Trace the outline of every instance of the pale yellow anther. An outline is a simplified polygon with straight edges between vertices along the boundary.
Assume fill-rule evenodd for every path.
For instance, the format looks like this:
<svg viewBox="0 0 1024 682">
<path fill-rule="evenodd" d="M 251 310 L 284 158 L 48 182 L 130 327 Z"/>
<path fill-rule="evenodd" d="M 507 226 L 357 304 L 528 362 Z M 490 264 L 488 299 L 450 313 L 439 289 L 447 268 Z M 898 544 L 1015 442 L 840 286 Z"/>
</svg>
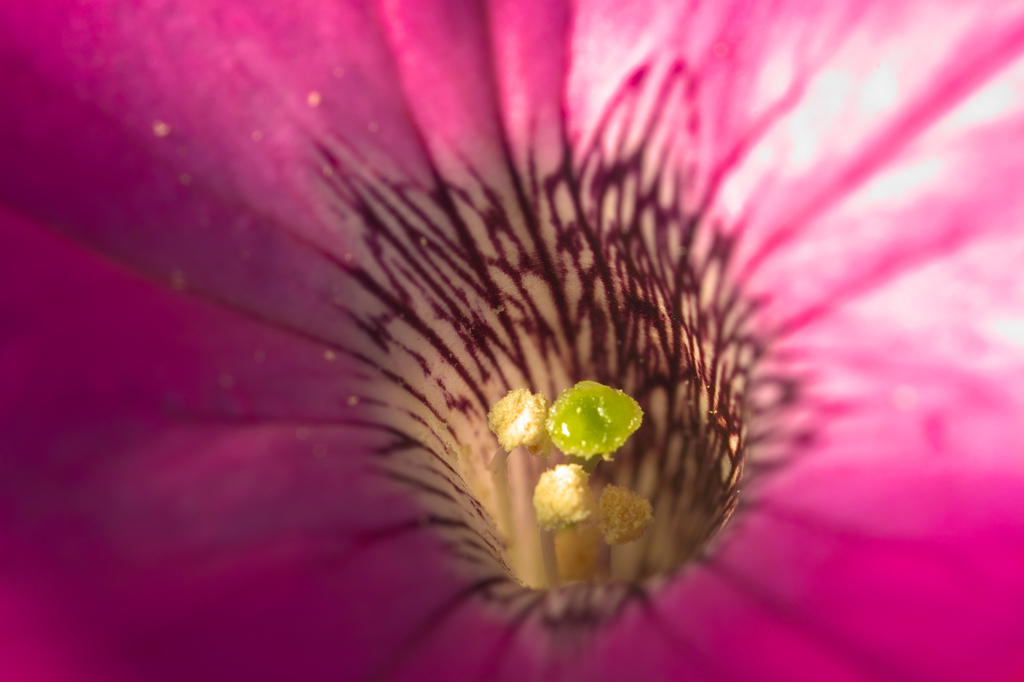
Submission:
<svg viewBox="0 0 1024 682">
<path fill-rule="evenodd" d="M 625 487 L 609 485 L 604 488 L 599 501 L 599 526 L 608 545 L 618 545 L 637 540 L 642 534 L 644 530 L 653 520 L 651 502 Z"/>
<path fill-rule="evenodd" d="M 593 495 L 589 487 L 588 475 L 581 465 L 574 464 L 563 464 L 542 473 L 534 490 L 533 503 L 538 525 L 545 530 L 552 531 L 587 520 L 593 513 L 595 506 Z"/>
<path fill-rule="evenodd" d="M 488 415 L 488 426 L 497 437 L 500 446 L 509 452 L 520 446 L 525 446 L 534 456 L 547 456 L 550 449 L 550 441 L 545 425 L 549 404 L 548 400 L 541 394 L 533 394 L 527 389 L 519 388 L 511 391 L 492 407 Z"/>
</svg>

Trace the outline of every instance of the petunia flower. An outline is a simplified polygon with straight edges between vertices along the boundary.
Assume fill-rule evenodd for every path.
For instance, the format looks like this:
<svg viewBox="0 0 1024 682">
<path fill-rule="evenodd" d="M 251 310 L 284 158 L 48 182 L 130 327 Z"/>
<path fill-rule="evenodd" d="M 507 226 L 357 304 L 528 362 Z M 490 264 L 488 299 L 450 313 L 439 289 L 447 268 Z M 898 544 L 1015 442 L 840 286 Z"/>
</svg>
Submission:
<svg viewBox="0 0 1024 682">
<path fill-rule="evenodd" d="M 0 7 L 0 673 L 5 680 L 1019 680 L 1024 678 L 1024 462 L 1019 427 L 1024 408 L 1024 192 L 1024 10 L 1018 3 L 896 2 L 869 3 L 382 0 L 378 3 L 250 0 L 39 0 Z M 487 465 L 496 443 L 487 426 L 487 407 L 515 387 L 554 397 L 580 379 L 622 388 L 644 406 L 644 426 L 597 476 L 650 498 L 654 521 L 638 542 L 613 550 L 593 579 L 544 589 L 521 492 L 538 461 L 510 454 L 511 515 L 502 523 Z"/>
</svg>

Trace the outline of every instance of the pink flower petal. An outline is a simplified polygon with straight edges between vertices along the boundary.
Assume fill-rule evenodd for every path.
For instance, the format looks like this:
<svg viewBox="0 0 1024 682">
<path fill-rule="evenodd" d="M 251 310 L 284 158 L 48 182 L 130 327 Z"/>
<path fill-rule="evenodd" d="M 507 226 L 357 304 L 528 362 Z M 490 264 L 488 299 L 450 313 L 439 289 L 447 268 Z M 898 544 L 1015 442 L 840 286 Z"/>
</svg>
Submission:
<svg viewBox="0 0 1024 682">
<path fill-rule="evenodd" d="M 343 338 L 332 297 L 347 284 L 336 262 L 362 255 L 354 238 L 338 227 L 334 194 L 328 189 L 333 155 L 358 154 L 382 170 L 400 163 L 404 176 L 426 178 L 426 163 L 408 121 L 396 76 L 387 76 L 391 57 L 384 43 L 370 39 L 379 24 L 375 15 L 353 7 L 311 3 L 283 15 L 266 6 L 224 4 L 213 13 L 210 7 L 129 8 L 118 3 L 66 5 L 5 10 L 0 20 L 4 80 L 11 104 L 0 114 L 4 139 L 0 152 L 4 167 L 20 169 L 1 188 L 0 200 L 169 283 L 178 283 L 312 334 Z M 286 60 L 277 46 L 283 43 L 294 48 Z M 350 35 L 367 37 L 357 42 L 338 37 Z"/>
<path fill-rule="evenodd" d="M 1018 167 L 1021 20 L 1014 10 L 905 3 L 814 11 L 800 3 L 780 5 L 593 2 L 570 11 L 565 4 L 396 2 L 369 7 L 320 3 L 191 3 L 133 8 L 115 2 L 15 7 L 0 15 L 0 72 L 10 104 L 0 109 L 0 163 L 13 171 L 0 184 L 0 323 L 0 429 L 11 454 L 0 463 L 5 578 L 0 584 L 0 617 L 27 618 L 21 650 L 0 647 L 0 665 L 62 680 L 94 676 L 182 679 L 397 678 L 766 679 L 999 679 L 1019 677 L 1024 529 L 1018 519 L 1024 478 L 1013 425 L 1024 408 L 1021 350 L 998 331 L 1020 321 Z M 390 476 L 381 437 L 363 428 L 373 396 L 351 396 L 364 368 L 338 350 L 355 335 L 335 298 L 353 293 L 342 264 L 367 256 L 340 190 L 353 166 L 430 190 L 438 178 L 480 178 L 523 205 L 510 171 L 557 166 L 564 138 L 578 151 L 644 143 L 643 124 L 661 113 L 652 89 L 642 91 L 632 123 L 605 118 L 622 82 L 643 67 L 650 81 L 681 73 L 662 142 L 693 178 L 686 197 L 740 234 L 736 272 L 766 306 L 758 323 L 781 335 L 759 376 L 777 372 L 800 379 L 800 406 L 768 426 L 787 436 L 756 451 L 745 504 L 709 555 L 646 601 L 634 600 L 582 655 L 553 636 L 524 592 L 513 616 L 477 597 L 501 578 L 465 576 L 450 559 L 466 537 L 436 529 Z M 195 297 L 184 299 L 41 231 L 44 224 Z M 483 227 L 471 227 L 459 245 L 471 248 Z M 86 629 L 89 647 L 69 640 Z"/>
<path fill-rule="evenodd" d="M 1005 6 L 996 14 L 965 7 L 909 3 L 895 11 L 881 7 L 865 10 L 809 63 L 784 48 L 764 62 L 744 99 L 781 104 L 755 146 L 730 162 L 719 205 L 719 216 L 738 225 L 741 236 L 735 267 L 749 294 L 770 301 L 776 321 L 789 325 L 879 285 L 905 269 L 954 249 L 984 234 L 1010 233 L 1020 209 L 1010 178 L 1018 171 L 1021 123 L 1017 93 L 1024 75 L 1019 59 L 1024 51 L 1024 12 Z M 786 103 L 790 88 L 798 88 L 797 96 Z M 795 15 L 783 23 L 803 24 Z"/>
<path fill-rule="evenodd" d="M 365 675 L 388 664 L 398 646 L 452 596 L 465 591 L 473 579 L 455 571 L 450 558 L 453 545 L 470 554 L 494 551 L 463 542 L 466 532 L 429 520 L 394 476 L 403 472 L 382 447 L 393 446 L 393 436 L 374 427 L 369 405 L 376 397 L 348 393 L 356 363 L 322 343 L 180 295 L 130 275 L 10 214 L 2 215 L 0 326 L 7 330 L 0 351 L 0 428 L 5 442 L 0 492 L 5 569 L 1 592 L 14 592 L 6 613 L 23 609 L 55 612 L 36 635 L 29 625 L 24 640 L 55 647 L 53 666 L 38 673 L 61 679 L 61 655 L 77 661 L 82 653 L 61 634 L 86 622 L 100 662 L 116 660 L 128 676 L 210 679 Z M 5 669 L 34 665 L 30 648 Z"/>
</svg>

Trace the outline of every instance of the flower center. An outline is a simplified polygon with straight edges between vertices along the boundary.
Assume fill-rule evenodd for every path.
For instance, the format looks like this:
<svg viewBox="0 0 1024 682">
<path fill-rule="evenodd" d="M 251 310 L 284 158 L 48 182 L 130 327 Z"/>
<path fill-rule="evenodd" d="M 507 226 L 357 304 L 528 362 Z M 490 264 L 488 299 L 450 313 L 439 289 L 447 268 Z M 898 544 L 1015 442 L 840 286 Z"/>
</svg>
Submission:
<svg viewBox="0 0 1024 682">
<path fill-rule="evenodd" d="M 582 151 L 566 144 L 561 162 L 552 168 L 508 168 L 504 192 L 472 172 L 425 189 L 389 181 L 348 155 L 342 145 L 323 148 L 326 182 L 340 196 L 339 213 L 363 225 L 363 242 L 337 262 L 357 284 L 337 304 L 363 334 L 347 351 L 365 365 L 361 405 L 388 438 L 388 477 L 409 488 L 424 509 L 425 524 L 450 538 L 466 571 L 508 575 L 510 585 L 547 586 L 533 495 L 543 472 L 563 460 L 547 463 L 520 450 L 508 458 L 507 481 L 495 476 L 491 458 L 499 444 L 487 423 L 490 408 L 513 388 L 553 399 L 578 382 L 592 381 L 621 389 L 643 409 L 643 425 L 590 475 L 593 487 L 617 492 L 606 513 L 629 508 L 613 520 L 620 540 L 634 535 L 629 518 L 647 509 L 626 492 L 650 502 L 651 520 L 639 537 L 610 547 L 595 540 L 596 528 L 578 524 L 560 531 L 555 541 L 561 579 L 634 586 L 672 571 L 700 552 L 734 508 L 745 454 L 744 393 L 761 344 L 743 328 L 751 307 L 723 278 L 731 246 L 699 208 L 707 202 L 688 182 L 684 134 L 662 134 L 680 113 L 667 103 L 683 101 L 694 86 L 681 71 L 671 71 L 653 87 L 644 73 L 628 82 L 608 112 L 593 144 Z M 558 446 L 564 454 L 601 453 L 603 445 L 578 442 L 572 431 L 601 419 L 597 410 L 580 402 L 581 412 L 555 415 L 569 433 Z M 509 444 L 529 446 L 531 424 L 510 419 Z"/>
</svg>

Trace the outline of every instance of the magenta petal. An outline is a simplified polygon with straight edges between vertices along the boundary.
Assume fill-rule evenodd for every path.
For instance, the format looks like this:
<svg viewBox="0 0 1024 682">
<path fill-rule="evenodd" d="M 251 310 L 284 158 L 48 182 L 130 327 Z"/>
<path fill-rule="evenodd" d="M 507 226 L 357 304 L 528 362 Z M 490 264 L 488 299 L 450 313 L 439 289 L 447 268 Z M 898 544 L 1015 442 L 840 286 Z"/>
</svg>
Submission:
<svg viewBox="0 0 1024 682">
<path fill-rule="evenodd" d="M 564 125 L 563 98 L 570 59 L 569 39 L 572 18 L 569 3 L 550 1 L 494 0 L 487 5 L 496 81 L 505 135 L 521 171 L 527 170 L 529 160 L 545 169 L 560 161 Z"/>
<path fill-rule="evenodd" d="M 934 473 L 915 467 L 892 467 L 882 472 L 853 466 L 831 468 L 796 480 L 753 501 L 749 523 L 740 526 L 694 582 L 695 608 L 667 616 L 692 638 L 736 644 L 751 653 L 747 661 L 737 661 L 737 668 L 750 674 L 755 660 L 767 679 L 838 679 L 841 673 L 856 679 L 970 679 L 977 674 L 992 679 L 1010 679 L 1024 663 L 1019 647 L 1019 606 L 1024 598 L 1024 589 L 1012 567 L 1024 559 L 1024 526 L 1014 520 L 1024 482 L 1020 476 L 1008 479 L 1003 471 L 976 472 L 953 469 Z M 807 505 L 801 497 L 826 487 L 831 491 L 829 500 Z M 731 606 L 749 610 L 745 618 L 718 620 Z M 792 655 L 798 641 L 810 655 L 802 660 Z M 878 520 L 864 519 L 864 507 L 877 510 Z M 689 601 L 667 598 L 666 608 Z"/>
<path fill-rule="evenodd" d="M 1024 50 L 1024 16 L 1017 9 L 993 14 L 966 8 L 941 10 L 945 18 L 938 21 L 934 5 L 908 3 L 894 16 L 882 7 L 872 7 L 851 18 L 827 47 L 782 48 L 765 61 L 741 99 L 764 103 L 763 128 L 741 154 L 727 161 L 728 172 L 720 191 L 717 214 L 737 225 L 740 238 L 735 268 L 750 295 L 772 303 L 772 316 L 781 324 L 797 324 L 895 276 L 907 268 L 957 249 L 968 240 L 1011 233 L 1021 210 L 1011 178 L 1018 172 L 1021 120 L 1014 96 L 1024 76 L 1019 63 Z M 782 23 L 803 27 L 804 19 L 795 15 Z"/>
<path fill-rule="evenodd" d="M 127 274 L 7 213 L 0 224 L 0 285 L 6 293 L 0 308 L 0 327 L 8 331 L 0 348 L 0 425 L 6 454 L 0 463 L 0 524 L 4 557 L 3 616 L 18 617 L 19 608 L 33 614 L 21 636 L 32 646 L 53 646 L 52 665 L 39 672 L 60 680 L 65 659 L 80 663 L 82 679 L 93 664 L 104 679 L 221 679 L 342 678 L 365 675 L 389 666 L 399 642 L 413 639 L 428 618 L 469 583 L 453 570 L 443 535 L 431 531 L 403 488 L 390 479 L 380 431 L 370 427 L 362 405 L 371 397 L 348 394 L 353 362 L 317 342 L 225 309 L 188 299 Z M 25 647 L 12 664 L 30 669 L 33 653 Z M 62 633 L 87 632 L 88 646 Z"/>
<path fill-rule="evenodd" d="M 1018 568 L 1024 561 L 1024 467 L 1019 456 L 1018 416 L 1024 409 L 1021 390 L 1024 368 L 1019 345 L 991 337 L 982 316 L 976 329 L 962 324 L 957 308 L 924 270 L 899 290 L 865 301 L 856 311 L 805 328 L 786 350 L 803 373 L 811 414 L 795 425 L 811 436 L 774 453 L 786 464 L 778 469 L 755 457 L 742 506 L 708 557 L 685 570 L 675 583 L 654 595 L 648 609 L 639 608 L 599 640 L 595 679 L 618 679 L 640 659 L 640 675 L 669 680 L 695 673 L 705 679 L 813 680 L 927 680 L 1018 679 L 1024 670 L 1020 610 L 1024 602 L 1024 585 Z M 931 270 L 949 276 L 947 292 L 957 289 L 955 275 L 971 271 L 971 266 L 1017 263 L 1022 251 L 1002 248 L 1002 259 L 993 248 L 965 249 L 957 260 Z M 869 315 L 889 308 L 894 300 L 907 302 L 909 334 L 892 320 L 875 327 Z M 964 299 L 978 305 L 981 287 L 967 285 Z M 975 272 L 974 283 L 986 281 L 986 276 Z M 1020 291 L 1011 308 L 1020 311 Z"/>
<path fill-rule="evenodd" d="M 398 0 L 382 3 L 383 22 L 394 54 L 411 117 L 436 168 L 447 180 L 458 182 L 471 176 L 512 198 L 526 189 L 522 186 L 530 168 L 554 169 L 563 159 L 563 89 L 568 60 L 569 9 L 564 2 L 433 2 L 409 2 Z M 516 187 L 508 172 L 513 167 L 520 173 Z"/>
<path fill-rule="evenodd" d="M 55 679 L 676 679 L 1012 679 L 1024 673 L 1021 639 L 1024 480 L 1015 425 L 1024 408 L 1019 329 L 1020 204 L 1013 179 L 1021 174 L 1019 101 L 998 99 L 1020 87 L 1021 19 L 1008 10 L 905 3 L 811 11 L 804 3 L 683 4 L 494 2 L 385 2 L 378 3 L 43 4 L 6 9 L 0 17 L 0 74 L 8 98 L 0 119 L 0 204 L 0 377 L 0 427 L 8 453 L 0 461 L 0 523 L 5 571 L 0 583 L 0 636 L 16 630 L 17 644 L 0 644 L 0 669 Z M 385 439 L 367 427 L 366 370 L 339 351 L 355 334 L 338 309 L 353 288 L 341 265 L 366 254 L 335 181 L 354 166 L 431 190 L 439 179 L 480 178 L 524 206 L 513 171 L 554 167 L 566 150 L 611 144 L 597 133 L 621 82 L 643 71 L 693 76 L 682 105 L 669 111 L 675 152 L 694 176 L 690 198 L 739 237 L 735 272 L 762 305 L 757 323 L 777 337 L 760 371 L 794 377 L 802 390 L 799 408 L 770 426 L 790 437 L 755 451 L 743 506 L 706 557 L 645 600 L 636 600 L 586 649 L 563 645 L 531 610 L 536 595 L 524 591 L 510 608 L 485 608 L 453 557 L 464 546 L 434 528 L 391 475 Z M 192 296 L 188 299 L 44 231 L 44 225 Z M 838 79 L 872 106 L 829 108 Z M 981 115 L 967 105 L 988 86 L 999 96 Z M 876 52 L 886 68 L 872 81 Z"/>
<path fill-rule="evenodd" d="M 928 7 L 906 4 L 901 17 L 870 11 L 845 25 L 778 7 L 766 25 L 737 5 L 732 23 L 696 13 L 686 19 L 689 55 L 699 60 L 701 47 L 738 67 L 717 73 L 710 58 L 698 99 L 712 110 L 705 161 L 730 172 L 717 200 L 716 213 L 739 227 L 739 273 L 763 305 L 765 327 L 784 334 L 760 370 L 797 379 L 803 410 L 780 425 L 801 438 L 755 452 L 745 504 L 710 555 L 600 641 L 594 677 L 742 679 L 1018 679 L 1024 670 L 1020 613 L 1024 590 L 1018 571 L 1024 549 L 1020 502 L 1024 480 L 1015 425 L 1024 407 L 1020 389 L 1024 366 L 1019 343 L 998 330 L 1020 329 L 1021 206 L 1014 182 L 1022 148 L 1019 115 L 1019 19 L 972 11 L 940 25 L 947 38 L 938 41 Z M 888 76 L 886 68 L 896 68 L 899 82 L 888 116 L 843 105 Z M 778 86 L 771 109 L 756 95 L 789 68 L 791 91 Z M 806 30 L 818 22 L 833 44 L 811 40 Z M 828 88 L 838 81 L 854 91 L 845 101 Z M 829 97 L 840 100 L 831 120 L 828 115 Z M 743 60 L 763 46 L 763 59 Z M 801 143 L 817 143 L 809 158 Z M 607 60 L 622 60 L 621 45 Z"/>
<path fill-rule="evenodd" d="M 168 8 L 177 21 L 164 21 L 160 12 L 113 3 L 84 6 L 72 3 L 6 12 L 0 19 L 3 78 L 12 105 L 0 113 L 0 163 L 20 171 L 0 188 L 0 200 L 157 277 L 320 335 L 341 336 L 331 297 L 349 283 L 338 275 L 337 261 L 363 258 L 363 245 L 353 232 L 359 220 L 338 200 L 335 176 L 357 162 L 392 180 L 434 185 L 436 172 L 465 173 L 467 160 L 505 191 L 514 192 L 505 170 L 511 153 L 523 168 L 528 146 L 543 143 L 549 165 L 560 161 L 561 89 L 565 60 L 566 12 L 546 4 L 501 3 L 460 12 L 396 3 L 378 8 L 311 2 L 282 9 L 275 3 Z M 514 152 L 501 146 L 503 131 L 515 145 Z M 451 26 L 437 17 L 456 17 L 463 23 Z"/>
<path fill-rule="evenodd" d="M 347 283 L 335 262 L 356 249 L 356 239 L 339 226 L 325 175 L 341 146 L 382 168 L 399 166 L 407 177 L 429 177 L 415 134 L 409 125 L 396 77 L 386 78 L 391 58 L 383 42 L 373 40 L 378 20 L 370 11 L 315 2 L 282 15 L 268 5 L 180 7 L 167 10 L 175 21 L 150 8 L 105 4 L 58 3 L 6 11 L 0 17 L 3 77 L 10 104 L 0 115 L 0 160 L 5 168 L 19 169 L 0 186 L 0 200 L 169 283 L 200 291 L 315 335 L 343 336 L 332 298 Z M 285 60 L 277 48 L 283 41 L 294 48 Z M 336 36 L 361 35 L 357 43 Z"/>
</svg>

